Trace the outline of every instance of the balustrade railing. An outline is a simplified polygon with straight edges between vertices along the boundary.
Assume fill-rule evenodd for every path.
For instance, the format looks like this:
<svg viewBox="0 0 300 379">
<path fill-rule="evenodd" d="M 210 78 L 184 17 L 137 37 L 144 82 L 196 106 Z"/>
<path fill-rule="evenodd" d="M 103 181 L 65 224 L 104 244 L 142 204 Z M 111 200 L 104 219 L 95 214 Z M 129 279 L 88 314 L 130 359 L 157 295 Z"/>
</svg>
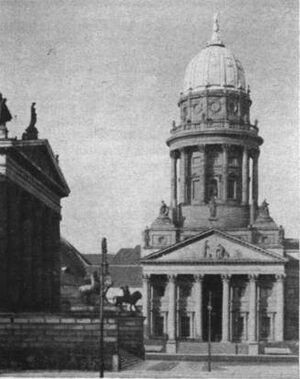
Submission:
<svg viewBox="0 0 300 379">
<path fill-rule="evenodd" d="M 227 122 L 229 121 L 212 122 L 206 121 L 208 122 L 188 122 L 177 125 L 174 124 L 171 130 L 171 134 L 175 134 L 180 132 L 189 131 L 193 131 L 198 130 L 196 131 L 217 130 L 235 130 L 246 131 L 252 133 L 256 135 L 258 134 L 258 129 L 255 125 L 247 124 L 242 124 Z"/>
</svg>

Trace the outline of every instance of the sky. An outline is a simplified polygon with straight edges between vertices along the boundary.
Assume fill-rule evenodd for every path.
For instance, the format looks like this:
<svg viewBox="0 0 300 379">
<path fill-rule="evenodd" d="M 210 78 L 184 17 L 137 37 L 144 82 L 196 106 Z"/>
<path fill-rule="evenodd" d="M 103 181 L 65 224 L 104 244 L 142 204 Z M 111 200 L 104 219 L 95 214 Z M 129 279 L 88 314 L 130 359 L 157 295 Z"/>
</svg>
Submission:
<svg viewBox="0 0 300 379">
<path fill-rule="evenodd" d="M 141 231 L 157 217 L 161 200 L 170 201 L 170 163 L 169 152 L 165 142 L 169 136 L 172 120 L 179 120 L 178 98 L 182 88 L 185 69 L 190 60 L 204 47 L 211 35 L 213 14 L 219 11 L 222 40 L 241 61 L 246 73 L 246 79 L 251 88 L 251 120 L 259 119 L 260 134 L 264 139 L 259 162 L 259 200 L 266 198 L 270 205 L 270 213 L 274 220 L 285 227 L 287 237 L 297 237 L 299 228 L 298 123 L 298 0 L 151 0 L 90 0 L 86 2 L 74 0 L 0 0 L 0 90 L 6 98 L 14 120 L 7 125 L 11 137 L 20 136 L 29 123 L 31 102 L 36 102 L 39 137 L 48 139 L 55 153 L 59 155 L 60 165 L 71 190 L 70 196 L 62 201 L 61 234 L 82 253 L 100 253 L 101 237 L 107 237 L 109 253 L 115 253 L 122 247 L 132 247 L 142 242 Z"/>
</svg>

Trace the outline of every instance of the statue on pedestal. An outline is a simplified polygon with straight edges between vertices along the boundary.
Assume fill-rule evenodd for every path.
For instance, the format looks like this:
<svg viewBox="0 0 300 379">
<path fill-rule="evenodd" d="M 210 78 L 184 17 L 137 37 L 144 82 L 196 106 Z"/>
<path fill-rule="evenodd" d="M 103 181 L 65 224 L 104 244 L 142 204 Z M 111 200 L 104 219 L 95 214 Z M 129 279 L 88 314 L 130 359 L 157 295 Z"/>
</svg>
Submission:
<svg viewBox="0 0 300 379">
<path fill-rule="evenodd" d="M 35 108 L 35 103 L 33 102 L 31 106 L 31 118 L 29 126 L 26 129 L 22 136 L 22 139 L 25 140 L 34 140 L 38 138 L 38 131 L 36 127 L 35 126 L 37 120 L 37 116 Z"/>
<path fill-rule="evenodd" d="M 8 132 L 6 126 L 6 122 L 7 122 L 11 121 L 12 117 L 8 108 L 7 107 L 6 102 L 6 98 L 3 98 L 1 92 L 0 94 L 0 139 L 3 138 L 7 138 Z"/>
<path fill-rule="evenodd" d="M 145 248 L 149 248 L 150 244 L 150 230 L 147 225 L 146 227 L 143 234 L 144 240 L 144 246 Z"/>
<path fill-rule="evenodd" d="M 160 219 L 161 218 L 165 218 L 168 217 L 169 213 L 169 208 L 165 203 L 163 200 L 161 203 L 159 214 Z"/>
<path fill-rule="evenodd" d="M 259 208 L 259 212 L 261 215 L 269 217 L 269 202 L 268 204 L 265 198 L 264 200 Z"/>
</svg>

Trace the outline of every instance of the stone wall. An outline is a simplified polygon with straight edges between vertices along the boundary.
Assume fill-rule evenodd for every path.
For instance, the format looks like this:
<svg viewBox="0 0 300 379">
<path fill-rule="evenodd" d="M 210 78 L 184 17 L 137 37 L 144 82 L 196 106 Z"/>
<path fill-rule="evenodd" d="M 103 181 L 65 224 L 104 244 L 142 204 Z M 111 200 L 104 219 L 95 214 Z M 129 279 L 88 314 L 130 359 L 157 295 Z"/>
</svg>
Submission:
<svg viewBox="0 0 300 379">
<path fill-rule="evenodd" d="M 16 312 L 25 311 L 55 311 L 59 310 L 60 288 L 60 258 L 59 254 L 60 238 L 60 214 L 49 208 L 38 199 L 15 184 L 7 180 L 2 180 L 0 188 L 0 275 L 0 310 Z"/>
<path fill-rule="evenodd" d="M 75 369 L 98 370 L 100 361 L 99 355 L 100 329 L 99 316 L 83 317 L 71 317 L 67 315 L 37 314 L 1 314 L 0 319 L 0 368 L 43 369 Z M 106 314 L 104 322 L 104 361 L 106 370 L 112 370 L 112 354 L 119 354 L 119 347 L 143 357 L 143 318 L 139 316 L 130 316 L 120 315 L 112 312 Z"/>
</svg>

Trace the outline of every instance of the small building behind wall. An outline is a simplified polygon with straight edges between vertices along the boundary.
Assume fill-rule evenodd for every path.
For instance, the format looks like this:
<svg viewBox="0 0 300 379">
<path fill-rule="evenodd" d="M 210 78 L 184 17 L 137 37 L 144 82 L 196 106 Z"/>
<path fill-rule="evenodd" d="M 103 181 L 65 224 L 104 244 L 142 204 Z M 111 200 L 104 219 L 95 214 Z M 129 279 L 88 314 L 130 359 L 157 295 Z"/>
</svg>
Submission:
<svg viewBox="0 0 300 379">
<path fill-rule="evenodd" d="M 70 191 L 54 154 L 47 140 L 38 138 L 38 132 L 35 126 L 36 118 L 34 103 L 31 109 L 31 121 L 21 139 L 9 138 L 5 123 L 11 119 L 9 117 L 3 118 L 3 101 L 1 105 L 0 129 L 0 307 L 1 311 L 53 311 L 59 309 L 60 295 L 60 258 L 59 254 L 60 240 L 61 198 L 68 196 Z M 10 114 L 6 107 L 6 114 Z"/>
</svg>

